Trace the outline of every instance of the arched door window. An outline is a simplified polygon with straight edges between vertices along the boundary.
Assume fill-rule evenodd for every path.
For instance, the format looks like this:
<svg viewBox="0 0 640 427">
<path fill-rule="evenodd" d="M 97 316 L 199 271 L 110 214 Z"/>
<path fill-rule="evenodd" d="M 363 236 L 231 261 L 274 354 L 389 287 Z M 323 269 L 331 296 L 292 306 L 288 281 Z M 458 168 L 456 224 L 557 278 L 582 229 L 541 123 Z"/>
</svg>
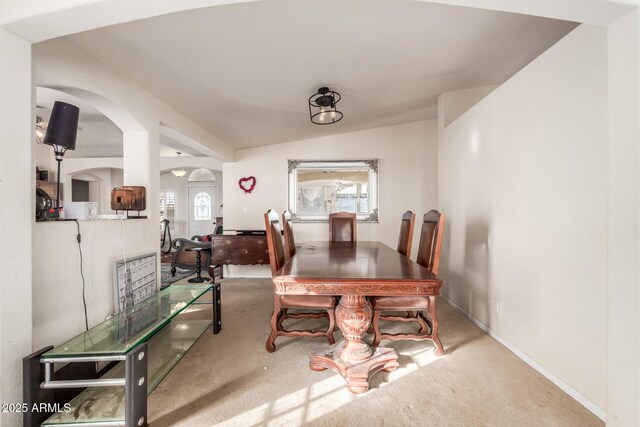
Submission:
<svg viewBox="0 0 640 427">
<path fill-rule="evenodd" d="M 191 182 L 216 182 L 216 177 L 213 171 L 205 168 L 201 168 L 193 171 L 190 175 L 188 180 Z"/>
<path fill-rule="evenodd" d="M 211 198 L 206 192 L 202 192 L 197 194 L 194 198 L 194 220 L 198 221 L 201 220 L 212 220 L 211 210 L 212 212 Z"/>
</svg>

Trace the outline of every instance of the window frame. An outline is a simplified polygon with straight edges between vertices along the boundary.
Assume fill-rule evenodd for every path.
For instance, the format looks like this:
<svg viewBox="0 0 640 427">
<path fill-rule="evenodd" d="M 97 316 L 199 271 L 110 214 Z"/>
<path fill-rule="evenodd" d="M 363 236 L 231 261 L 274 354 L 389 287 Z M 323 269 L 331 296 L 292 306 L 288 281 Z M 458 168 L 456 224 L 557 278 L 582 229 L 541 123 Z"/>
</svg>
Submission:
<svg viewBox="0 0 640 427">
<path fill-rule="evenodd" d="M 165 218 L 169 220 L 172 225 L 175 221 L 176 207 L 176 202 L 177 196 L 175 188 L 162 188 L 159 195 L 160 201 L 160 216 L 161 220 Z M 169 218 L 167 214 L 168 212 L 168 199 L 167 195 L 171 194 L 173 199 L 173 203 L 172 210 L 173 208 L 172 218 Z M 164 232 L 164 224 L 165 223 L 161 222 L 161 232 Z"/>
</svg>

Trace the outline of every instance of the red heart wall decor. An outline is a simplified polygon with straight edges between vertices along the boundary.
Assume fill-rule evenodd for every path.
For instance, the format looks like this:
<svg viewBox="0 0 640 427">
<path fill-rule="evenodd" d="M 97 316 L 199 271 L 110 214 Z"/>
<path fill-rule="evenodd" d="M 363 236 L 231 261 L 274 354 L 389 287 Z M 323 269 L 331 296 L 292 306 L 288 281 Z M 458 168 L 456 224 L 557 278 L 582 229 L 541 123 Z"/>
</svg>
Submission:
<svg viewBox="0 0 640 427">
<path fill-rule="evenodd" d="M 241 178 L 238 182 L 239 187 L 246 193 L 244 194 L 251 193 L 255 187 L 256 183 L 257 182 L 255 177 L 253 176 L 248 176 L 250 177 L 245 177 Z"/>
</svg>

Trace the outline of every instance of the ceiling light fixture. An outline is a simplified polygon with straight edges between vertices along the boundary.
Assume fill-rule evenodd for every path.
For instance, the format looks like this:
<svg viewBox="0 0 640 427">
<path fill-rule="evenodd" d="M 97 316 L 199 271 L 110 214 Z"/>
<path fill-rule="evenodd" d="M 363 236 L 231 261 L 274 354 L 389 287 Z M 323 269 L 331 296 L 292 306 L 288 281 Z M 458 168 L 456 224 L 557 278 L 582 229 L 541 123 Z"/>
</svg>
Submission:
<svg viewBox="0 0 640 427">
<path fill-rule="evenodd" d="M 326 125 L 336 123 L 343 118 L 343 113 L 337 110 L 336 105 L 341 99 L 341 95 L 337 92 L 331 90 L 327 87 L 321 87 L 316 94 L 312 95 L 309 99 L 309 107 L 310 119 L 314 124 L 321 125 Z"/>
<path fill-rule="evenodd" d="M 172 169 L 171 171 L 176 177 L 180 178 L 186 174 L 186 171 L 181 167 L 177 169 Z M 179 159 L 181 154 L 181 152 L 177 152 L 177 155 Z"/>
</svg>

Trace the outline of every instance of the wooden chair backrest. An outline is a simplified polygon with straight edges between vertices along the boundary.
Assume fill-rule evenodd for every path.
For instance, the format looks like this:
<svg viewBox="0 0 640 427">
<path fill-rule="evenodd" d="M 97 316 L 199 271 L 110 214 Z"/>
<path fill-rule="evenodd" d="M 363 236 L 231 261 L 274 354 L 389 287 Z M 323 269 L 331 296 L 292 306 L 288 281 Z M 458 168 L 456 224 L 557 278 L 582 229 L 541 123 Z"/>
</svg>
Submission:
<svg viewBox="0 0 640 427">
<path fill-rule="evenodd" d="M 417 258 L 417 263 L 428 269 L 435 274 L 438 274 L 440 260 L 440 256 L 444 227 L 445 215 L 435 210 L 431 210 L 424 215 L 420 237 Z"/>
<path fill-rule="evenodd" d="M 284 241 L 286 258 L 287 260 L 294 256 L 296 252 L 294 234 L 292 224 L 292 214 L 288 211 L 284 211 L 282 215 L 282 222 L 284 233 Z"/>
<path fill-rule="evenodd" d="M 397 247 L 397 251 L 405 256 L 410 257 L 412 245 L 412 241 L 415 222 L 415 215 L 412 211 L 408 211 L 403 214 L 401 222 L 399 237 Z"/>
<path fill-rule="evenodd" d="M 264 215 L 266 234 L 267 244 L 269 253 L 269 257 L 272 275 L 273 276 L 281 269 L 285 262 L 285 254 L 281 234 L 281 230 L 279 222 L 279 215 L 273 209 L 269 209 Z"/>
<path fill-rule="evenodd" d="M 330 241 L 339 241 L 356 242 L 356 216 L 354 213 L 344 212 L 329 213 L 329 225 Z"/>
</svg>

